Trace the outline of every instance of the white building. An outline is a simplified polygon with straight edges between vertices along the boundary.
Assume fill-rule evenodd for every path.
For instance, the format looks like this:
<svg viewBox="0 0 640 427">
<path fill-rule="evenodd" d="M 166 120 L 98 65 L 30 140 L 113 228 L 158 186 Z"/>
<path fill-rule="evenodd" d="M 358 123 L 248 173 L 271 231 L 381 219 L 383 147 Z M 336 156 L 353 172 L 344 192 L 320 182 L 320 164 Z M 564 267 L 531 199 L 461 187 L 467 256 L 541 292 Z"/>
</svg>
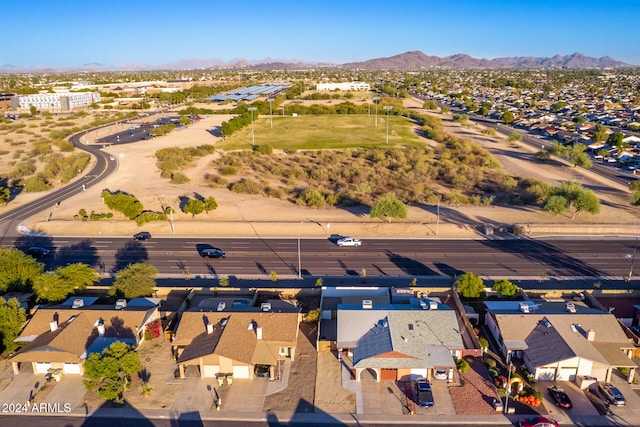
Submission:
<svg viewBox="0 0 640 427">
<path fill-rule="evenodd" d="M 351 82 L 335 83 L 318 83 L 316 86 L 316 90 L 321 91 L 333 91 L 337 90 L 344 91 L 370 91 L 370 86 L 368 83 L 356 81 Z"/>
<path fill-rule="evenodd" d="M 14 110 L 19 109 L 29 110 L 33 106 L 40 110 L 48 110 L 69 111 L 79 107 L 87 106 L 100 101 L 100 94 L 97 92 L 77 92 L 72 93 L 50 93 L 21 95 L 15 96 L 12 101 L 12 106 Z"/>
</svg>

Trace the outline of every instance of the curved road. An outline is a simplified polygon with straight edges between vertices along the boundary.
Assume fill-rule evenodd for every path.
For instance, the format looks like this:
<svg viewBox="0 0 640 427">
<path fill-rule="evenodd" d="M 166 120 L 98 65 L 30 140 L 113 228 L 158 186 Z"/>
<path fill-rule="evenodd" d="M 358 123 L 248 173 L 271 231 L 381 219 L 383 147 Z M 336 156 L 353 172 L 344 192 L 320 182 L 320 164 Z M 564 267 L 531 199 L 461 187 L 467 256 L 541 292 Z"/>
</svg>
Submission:
<svg viewBox="0 0 640 427">
<path fill-rule="evenodd" d="M 41 197 L 34 201 L 11 210 L 0 215 L 0 245 L 11 245 L 16 236 L 21 235 L 16 231 L 21 222 L 30 217 L 40 213 L 46 216 L 46 212 L 51 209 L 59 202 L 63 203 L 69 197 L 83 191 L 83 185 L 88 187 L 98 183 L 115 171 L 118 167 L 118 160 L 114 157 L 112 161 L 110 155 L 101 151 L 102 146 L 92 146 L 81 143 L 80 138 L 87 132 L 83 132 L 72 136 L 70 140 L 76 148 L 86 151 L 94 157 L 95 161 L 94 165 L 88 173 L 82 177 L 66 185 L 59 189 L 46 193 Z"/>
</svg>

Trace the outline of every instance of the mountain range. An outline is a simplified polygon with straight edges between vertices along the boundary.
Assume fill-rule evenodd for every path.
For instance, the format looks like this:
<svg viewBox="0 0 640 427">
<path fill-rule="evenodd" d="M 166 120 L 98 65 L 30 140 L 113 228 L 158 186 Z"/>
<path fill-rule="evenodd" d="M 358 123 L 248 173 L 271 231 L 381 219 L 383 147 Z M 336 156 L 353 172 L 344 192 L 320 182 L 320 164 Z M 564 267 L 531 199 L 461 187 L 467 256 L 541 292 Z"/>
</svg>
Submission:
<svg viewBox="0 0 640 427">
<path fill-rule="evenodd" d="M 300 61 L 273 60 L 269 58 L 258 61 L 250 61 L 240 58 L 227 62 L 217 59 L 188 59 L 166 64 L 147 65 L 130 62 L 114 66 L 110 66 L 99 63 L 92 63 L 70 68 L 36 67 L 25 67 L 8 64 L 0 66 L 0 73 L 43 72 L 112 71 L 157 70 L 215 69 L 224 69 L 289 70 L 308 68 L 332 68 L 365 69 L 373 70 L 380 69 L 410 70 L 436 68 L 567 68 L 574 69 L 597 68 L 615 68 L 632 67 L 634 66 L 614 59 L 608 56 L 597 58 L 590 57 L 578 52 L 566 56 L 557 55 L 550 57 L 505 57 L 492 59 L 474 58 L 466 54 L 459 54 L 443 57 L 427 55 L 420 51 L 410 51 L 397 55 L 370 59 L 365 61 L 340 64 L 322 63 L 311 63 Z"/>
</svg>

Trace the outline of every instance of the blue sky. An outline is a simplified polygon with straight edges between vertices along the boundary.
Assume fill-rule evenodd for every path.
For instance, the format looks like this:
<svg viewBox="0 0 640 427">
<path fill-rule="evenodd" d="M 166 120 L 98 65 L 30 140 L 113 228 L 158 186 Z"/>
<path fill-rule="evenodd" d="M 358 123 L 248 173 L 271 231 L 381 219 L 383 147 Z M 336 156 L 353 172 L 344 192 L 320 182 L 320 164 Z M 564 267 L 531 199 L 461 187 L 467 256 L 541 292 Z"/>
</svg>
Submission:
<svg viewBox="0 0 640 427">
<path fill-rule="evenodd" d="M 252 61 L 266 59 L 342 63 L 395 55 L 417 49 L 428 55 L 444 56 L 465 53 L 477 58 L 492 58 L 508 56 L 549 56 L 579 52 L 592 57 L 608 56 L 635 65 L 640 65 L 640 34 L 636 31 L 640 16 L 640 2 L 636 0 L 563 0 L 458 0 L 316 1 L 192 0 L 185 2 L 158 0 L 101 1 L 87 0 L 12 1 L 2 5 L 0 65 L 70 67 L 93 63 L 115 66 L 126 63 L 157 65 L 189 59 L 218 59 L 227 62 L 242 58 Z"/>
</svg>

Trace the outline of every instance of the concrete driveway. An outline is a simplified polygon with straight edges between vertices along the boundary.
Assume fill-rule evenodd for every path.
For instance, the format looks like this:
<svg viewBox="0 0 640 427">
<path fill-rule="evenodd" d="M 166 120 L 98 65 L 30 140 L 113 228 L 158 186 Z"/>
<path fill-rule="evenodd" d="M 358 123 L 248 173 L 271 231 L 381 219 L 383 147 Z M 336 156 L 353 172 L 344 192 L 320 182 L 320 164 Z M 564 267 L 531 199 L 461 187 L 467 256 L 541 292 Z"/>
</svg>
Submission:
<svg viewBox="0 0 640 427">
<path fill-rule="evenodd" d="M 583 390 L 580 389 L 575 383 L 567 381 L 539 381 L 534 384 L 535 389 L 539 391 L 543 394 L 543 406 L 547 409 L 549 416 L 553 418 L 554 415 L 558 413 L 568 416 L 576 415 L 585 416 L 598 416 L 599 412 L 593 405 Z M 557 407 L 547 390 L 547 386 L 557 385 L 563 388 L 573 403 L 573 409 L 564 409 Z"/>
</svg>

